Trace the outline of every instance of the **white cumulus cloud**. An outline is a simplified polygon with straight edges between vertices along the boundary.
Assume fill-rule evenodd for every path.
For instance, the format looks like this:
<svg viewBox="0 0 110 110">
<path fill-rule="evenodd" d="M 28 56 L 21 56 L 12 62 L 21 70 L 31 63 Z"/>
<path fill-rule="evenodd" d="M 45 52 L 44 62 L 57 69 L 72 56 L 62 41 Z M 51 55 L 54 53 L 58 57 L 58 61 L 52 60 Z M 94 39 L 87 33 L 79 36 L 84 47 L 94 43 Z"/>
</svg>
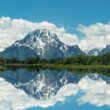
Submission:
<svg viewBox="0 0 110 110">
<path fill-rule="evenodd" d="M 97 23 L 89 26 L 79 25 L 78 30 L 79 32 L 80 30 L 80 32 L 84 37 L 81 41 L 80 39 L 79 46 L 84 50 L 88 50 L 94 48 L 102 48 L 106 47 L 106 45 L 110 44 L 110 23 L 105 24 L 101 23 Z"/>
<path fill-rule="evenodd" d="M 63 27 L 57 27 L 55 24 L 44 21 L 45 22 L 33 22 L 21 19 L 13 19 L 9 17 L 1 17 L 0 20 L 0 50 L 4 50 L 3 49 L 9 46 L 17 40 L 24 38 L 26 34 L 34 30 L 39 29 L 47 29 L 57 34 L 60 40 L 69 45 L 73 45 L 76 44 L 76 43 L 78 39 L 77 39 L 78 37 L 74 34 L 67 33 L 65 28 Z"/>
<path fill-rule="evenodd" d="M 5 79 L 1 78 L 0 79 L 0 109 L 3 110 L 13 109 L 16 110 L 21 109 L 25 109 L 31 107 L 41 107 L 46 108 L 52 106 L 56 106 L 54 105 L 58 102 L 63 102 L 65 101 L 67 96 L 74 96 L 81 92 L 85 93 L 76 99 L 72 98 L 80 105 L 82 105 L 88 103 L 97 106 L 110 106 L 110 85 L 106 83 L 107 82 L 101 79 L 102 78 L 95 80 L 91 79 L 87 76 L 86 76 L 80 80 L 77 84 L 69 84 L 65 85 L 59 89 L 59 90 L 56 95 L 46 100 L 39 100 L 27 95 L 23 90 L 15 88 L 12 84 L 6 81 Z"/>
<path fill-rule="evenodd" d="M 83 50 L 89 50 L 93 48 L 103 48 L 107 45 L 110 44 L 110 23 L 105 23 L 107 24 L 102 23 L 98 23 L 87 26 L 83 25 L 80 24 L 77 29 L 79 31 L 80 35 L 80 36 L 79 36 L 76 34 L 72 34 L 67 32 L 67 30 L 63 27 L 59 27 L 54 24 L 55 23 L 50 23 L 46 21 L 40 22 L 33 22 L 22 19 L 13 19 L 9 17 L 1 17 L 0 20 L 0 51 L 1 51 L 12 44 L 13 43 L 17 40 L 24 38 L 26 35 L 27 34 L 32 31 L 38 29 L 47 29 L 57 34 L 60 40 L 64 43 L 68 45 L 79 45 L 79 47 Z M 81 41 L 79 38 L 81 35 L 82 37 Z"/>
<path fill-rule="evenodd" d="M 82 96 L 78 99 L 77 100 L 79 104 L 84 104 L 89 103 L 93 105 L 100 106 L 110 106 L 110 85 L 106 83 L 106 81 L 101 80 L 103 79 L 93 80 L 88 78 L 84 78 L 79 82 L 78 86 L 80 87 L 81 91 L 82 91 L 86 94 Z"/>
<path fill-rule="evenodd" d="M 73 84 L 68 84 L 62 87 L 55 96 L 46 100 L 38 100 L 32 97 L 27 95 L 24 91 L 16 88 L 10 83 L 5 80 L 6 79 L 0 78 L 0 110 L 12 110 L 10 109 L 17 110 L 21 110 L 31 107 L 41 107 L 46 108 L 52 106 L 53 106 L 58 102 L 64 102 L 66 98 L 66 96 L 70 96 L 71 94 L 75 95 L 77 93 L 77 89 L 74 89 L 77 87 Z"/>
</svg>

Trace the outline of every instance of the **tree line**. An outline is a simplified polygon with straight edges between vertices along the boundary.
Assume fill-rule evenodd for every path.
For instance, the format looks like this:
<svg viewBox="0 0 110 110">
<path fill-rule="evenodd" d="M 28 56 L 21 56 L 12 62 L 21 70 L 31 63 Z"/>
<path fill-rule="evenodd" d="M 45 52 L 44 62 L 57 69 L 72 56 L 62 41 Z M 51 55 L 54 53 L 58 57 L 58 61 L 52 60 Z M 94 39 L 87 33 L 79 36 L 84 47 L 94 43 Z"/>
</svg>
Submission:
<svg viewBox="0 0 110 110">
<path fill-rule="evenodd" d="M 61 59 L 54 60 L 54 58 L 52 61 L 52 59 L 48 62 L 52 63 L 61 64 L 67 64 L 82 65 L 109 65 L 110 63 L 110 53 L 106 53 L 106 54 L 95 56 L 84 55 L 80 55 L 73 57 L 72 57 Z"/>
<path fill-rule="evenodd" d="M 17 60 L 16 58 L 8 59 L 0 58 L 0 65 L 6 64 L 9 63 L 17 63 L 30 64 L 45 63 L 60 64 L 67 64 L 82 65 L 109 65 L 110 63 L 110 53 L 106 53 L 106 54 L 95 56 L 84 55 L 80 55 L 72 57 L 65 58 L 61 59 L 52 59 L 48 60 L 44 59 L 40 59 L 39 57 L 34 58 L 36 57 L 32 58 L 28 58 L 25 60 Z"/>
<path fill-rule="evenodd" d="M 11 58 L 7 59 L 3 58 L 0 58 L 0 63 L 1 65 L 5 64 L 9 64 L 12 63 L 10 64 L 15 63 L 28 64 L 34 64 L 38 63 L 39 59 L 39 57 L 34 57 L 32 58 L 28 58 L 25 60 L 19 60 L 15 58 Z"/>
</svg>

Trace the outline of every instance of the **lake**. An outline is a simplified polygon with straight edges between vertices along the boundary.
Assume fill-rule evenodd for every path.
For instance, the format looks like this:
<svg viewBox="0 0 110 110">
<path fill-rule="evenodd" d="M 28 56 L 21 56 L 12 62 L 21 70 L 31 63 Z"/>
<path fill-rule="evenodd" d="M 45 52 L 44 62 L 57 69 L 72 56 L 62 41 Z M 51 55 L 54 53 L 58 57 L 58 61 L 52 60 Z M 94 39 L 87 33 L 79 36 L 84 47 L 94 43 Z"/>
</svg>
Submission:
<svg viewBox="0 0 110 110">
<path fill-rule="evenodd" d="M 99 74 L 96 72 L 83 73 L 72 71 L 60 70 L 42 69 L 44 70 L 34 69 L 27 69 L 19 68 L 17 69 L 10 69 L 3 72 L 0 72 L 0 110 L 109 110 L 110 108 L 110 76 L 108 75 L 103 74 Z"/>
</svg>

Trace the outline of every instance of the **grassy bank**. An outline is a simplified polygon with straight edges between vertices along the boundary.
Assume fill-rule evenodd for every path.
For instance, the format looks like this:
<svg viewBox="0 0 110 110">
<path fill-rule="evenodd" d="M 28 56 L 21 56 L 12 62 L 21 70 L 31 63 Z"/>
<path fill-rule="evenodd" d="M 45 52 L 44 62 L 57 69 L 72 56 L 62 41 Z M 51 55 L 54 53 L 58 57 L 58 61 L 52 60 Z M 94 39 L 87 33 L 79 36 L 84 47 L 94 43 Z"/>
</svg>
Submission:
<svg viewBox="0 0 110 110">
<path fill-rule="evenodd" d="M 60 65 L 56 64 L 51 64 L 47 63 L 49 64 L 45 63 L 46 64 L 42 63 L 44 64 L 7 64 L 6 63 L 5 68 L 9 69 L 24 68 L 28 70 L 35 70 L 39 71 L 41 69 L 45 69 L 43 70 L 47 69 L 60 70 L 64 70 L 76 72 L 76 73 L 81 74 L 97 73 L 102 74 L 109 76 L 110 76 L 110 65 L 66 65 L 58 64 Z"/>
<path fill-rule="evenodd" d="M 6 70 L 6 68 L 1 66 L 0 67 L 0 71 L 2 71 Z"/>
<path fill-rule="evenodd" d="M 60 65 L 56 64 L 7 64 L 4 66 L 9 67 L 31 67 L 35 68 L 33 67 L 47 68 L 60 69 L 67 69 L 71 70 L 78 69 L 110 69 L 110 65 L 68 65 L 58 64 Z"/>
<path fill-rule="evenodd" d="M 60 69 L 73 70 L 80 70 L 78 69 L 85 70 L 96 70 L 105 69 L 110 70 L 110 65 L 63 65 L 59 64 L 61 65 L 51 64 L 43 64 L 45 65 L 39 64 L 39 67 L 43 68 L 47 68 Z"/>
</svg>

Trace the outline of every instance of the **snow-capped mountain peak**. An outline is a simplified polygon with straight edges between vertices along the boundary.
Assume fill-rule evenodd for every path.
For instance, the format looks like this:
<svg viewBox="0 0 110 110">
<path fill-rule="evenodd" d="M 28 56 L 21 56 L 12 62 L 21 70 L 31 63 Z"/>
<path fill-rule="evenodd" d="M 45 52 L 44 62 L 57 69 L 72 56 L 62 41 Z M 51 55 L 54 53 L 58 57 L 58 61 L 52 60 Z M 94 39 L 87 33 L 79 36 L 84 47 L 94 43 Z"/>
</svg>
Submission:
<svg viewBox="0 0 110 110">
<path fill-rule="evenodd" d="M 31 50 L 35 52 L 33 53 L 36 53 L 40 58 L 47 59 L 51 59 L 60 58 L 69 57 L 81 54 L 85 53 L 84 52 L 83 53 L 77 45 L 69 46 L 61 42 L 56 34 L 45 29 L 39 29 L 37 30 L 36 30 L 30 33 L 24 37 L 24 39 L 17 41 L 11 46 L 9 48 L 15 47 L 16 48 L 20 48 L 22 50 L 23 47 L 29 48 Z M 12 57 L 11 53 L 8 50 L 6 53 L 7 48 L 3 53 L 8 57 L 9 53 L 10 53 L 10 57 Z M 16 57 L 19 57 L 15 55 L 14 57 L 18 58 Z M 19 52 L 17 53 L 20 53 L 20 49 Z M 12 51 L 14 52 L 13 49 Z"/>
<path fill-rule="evenodd" d="M 101 54 L 104 54 L 110 52 L 110 44 L 108 45 L 104 48 L 102 49 Z"/>
<path fill-rule="evenodd" d="M 42 50 L 43 51 L 45 50 L 43 50 L 45 45 L 48 44 L 52 44 L 56 42 L 56 44 L 59 40 L 57 37 L 57 35 L 53 33 L 51 33 L 47 30 L 45 29 L 41 29 L 39 30 L 35 30 L 34 32 L 30 33 L 23 39 L 19 41 L 17 41 L 13 44 L 16 46 L 27 46 L 32 49 L 36 49 L 35 50 L 37 49 L 38 51 L 37 51 L 40 56 L 41 52 L 40 53 L 39 50 L 40 48 L 40 52 Z"/>
<path fill-rule="evenodd" d="M 92 49 L 86 52 L 87 55 L 95 55 L 96 56 L 100 54 L 101 53 L 101 49 L 95 48 Z"/>
</svg>

